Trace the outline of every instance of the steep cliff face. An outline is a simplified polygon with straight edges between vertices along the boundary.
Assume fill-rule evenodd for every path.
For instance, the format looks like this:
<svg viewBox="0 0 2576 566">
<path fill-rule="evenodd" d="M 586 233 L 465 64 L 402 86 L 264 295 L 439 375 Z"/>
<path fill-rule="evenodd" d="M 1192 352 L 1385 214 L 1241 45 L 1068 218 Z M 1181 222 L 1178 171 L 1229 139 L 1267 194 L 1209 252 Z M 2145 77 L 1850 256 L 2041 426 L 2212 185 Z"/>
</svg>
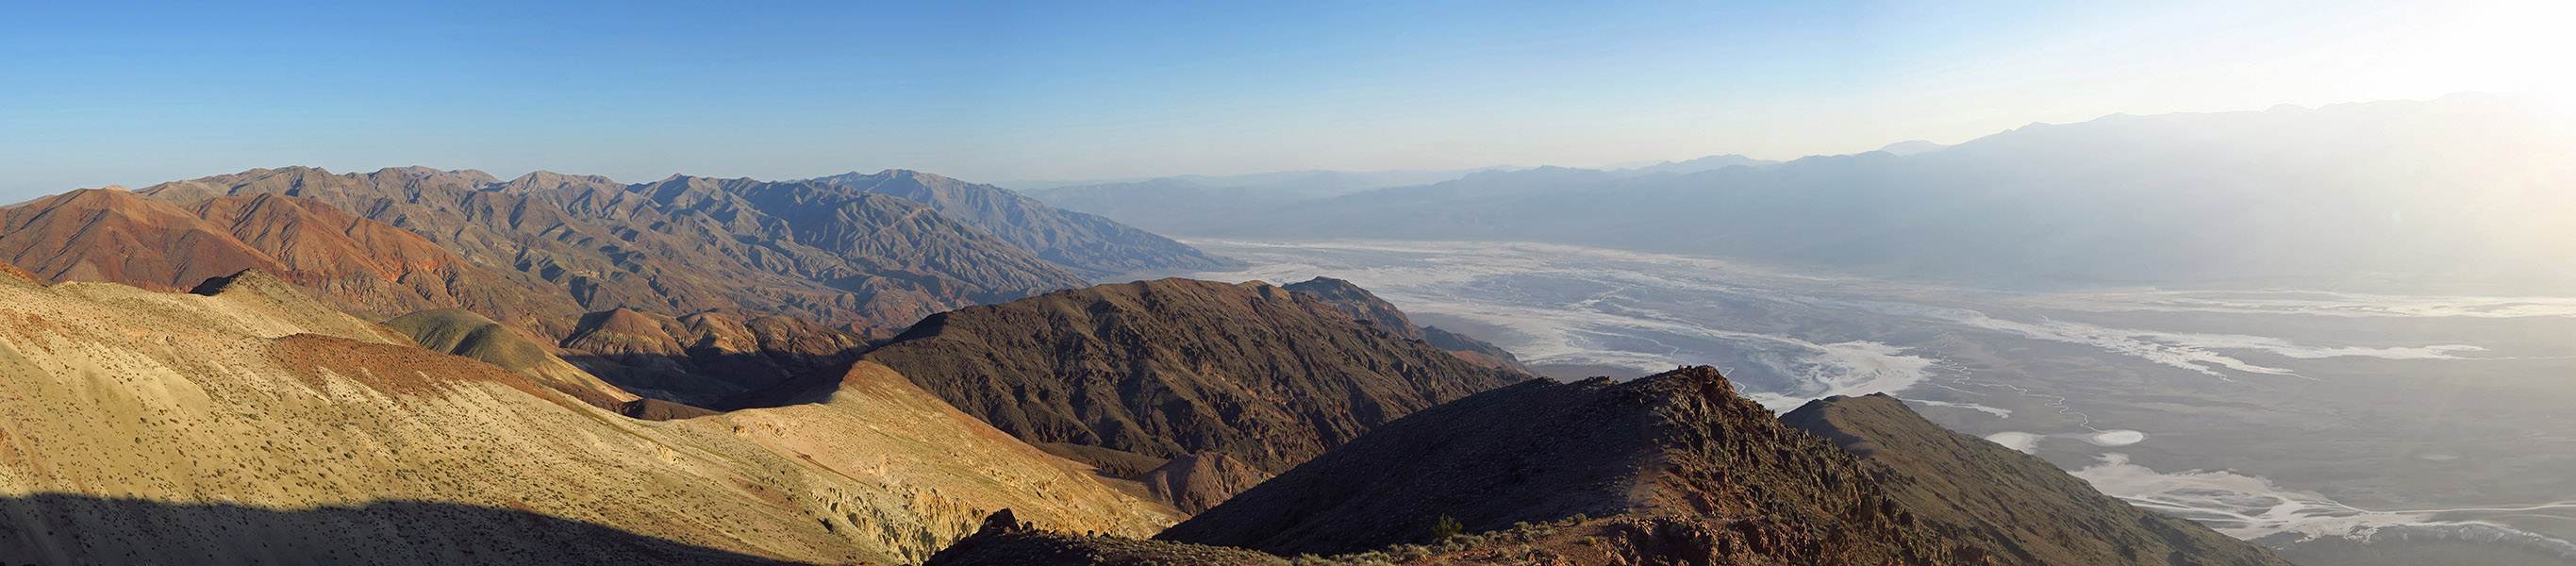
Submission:
<svg viewBox="0 0 2576 566">
<path fill-rule="evenodd" d="M 1858 456 L 1882 488 L 1945 539 L 1971 545 L 2011 563 L 2034 564 L 2286 566 L 2287 562 L 2260 548 L 2184 519 L 2149 512 L 2104 494 L 2045 461 L 1981 439 L 1949 431 L 1921 418 L 1895 397 L 1875 394 L 1858 397 L 1839 396 L 1811 402 L 1781 417 L 1785 424 L 1820 436 Z"/>
<path fill-rule="evenodd" d="M 988 513 L 1006 507 L 1047 528 L 1147 535 L 1178 517 L 1168 508 L 1104 487 L 1087 467 L 1047 455 L 967 416 L 880 366 L 859 367 L 788 406 L 657 422 L 628 419 L 546 386 L 528 373 L 416 346 L 414 339 L 315 302 L 279 278 L 253 271 L 214 280 L 193 294 L 152 292 L 116 284 L 73 282 L 44 287 L 17 277 L 0 277 L 0 394 L 0 514 L 0 555 L 41 563 L 315 563 L 390 562 L 616 563 L 917 562 L 966 534 Z M 510 362 L 526 349 L 492 345 L 461 322 L 418 321 L 425 341 Z"/>
<path fill-rule="evenodd" d="M 1165 459 L 1200 453 L 1221 453 L 1265 471 L 1280 472 L 1404 414 L 1521 379 L 1516 373 L 1471 365 L 1421 342 L 1400 339 L 1366 328 L 1324 303 L 1274 286 L 1167 279 L 1058 292 L 1003 304 L 972 307 L 933 316 L 864 358 L 893 367 L 954 404 L 1029 442 L 1089 445 Z"/>
</svg>

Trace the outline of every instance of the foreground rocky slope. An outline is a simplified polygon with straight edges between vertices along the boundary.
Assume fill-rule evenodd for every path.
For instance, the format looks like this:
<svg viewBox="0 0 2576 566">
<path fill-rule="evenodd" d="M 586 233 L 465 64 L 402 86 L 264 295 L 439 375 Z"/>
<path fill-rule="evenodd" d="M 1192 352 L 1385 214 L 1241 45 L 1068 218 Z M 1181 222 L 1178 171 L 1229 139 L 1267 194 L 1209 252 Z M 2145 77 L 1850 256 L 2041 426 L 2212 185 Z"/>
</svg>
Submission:
<svg viewBox="0 0 2576 566">
<path fill-rule="evenodd" d="M 1004 507 L 1051 529 L 1148 535 L 1176 518 L 1175 512 L 1095 482 L 1091 468 L 1047 455 L 955 410 L 884 367 L 864 363 L 787 406 L 657 422 L 623 418 L 496 365 L 416 347 L 411 338 L 312 301 L 281 280 L 251 271 L 194 294 L 150 292 L 121 285 L 73 282 L 46 287 L 13 275 L 0 275 L 0 514 L 0 556 L 38 563 L 190 563 L 507 562 L 511 563 L 916 562 L 975 529 L 982 517 Z M 469 336 L 444 345 L 473 353 Z"/>
<path fill-rule="evenodd" d="M 1989 554 L 2028 564 L 2158 565 L 2188 564 L 2287 565 L 2269 553 L 2185 519 L 2153 513 L 2101 493 L 2045 461 L 1978 438 L 1949 431 L 1921 418 L 1893 396 L 1877 394 L 1858 397 L 1838 396 L 1811 402 L 1781 417 L 1782 423 L 1823 437 L 1859 457 L 1883 489 L 1947 540 L 1976 546 Z"/>
<path fill-rule="evenodd" d="M 1996 447 L 1940 430 L 1888 399 L 1851 410 L 1829 401 L 1795 419 L 1842 423 L 1867 440 L 1851 445 L 1875 451 L 1864 457 L 1784 423 L 1742 396 L 1712 368 L 1698 366 L 1620 384 L 1601 378 L 1573 383 L 1530 381 L 1416 413 L 1264 483 L 1157 536 L 1170 541 L 1256 549 L 1280 555 L 1376 552 L 1368 558 L 1407 563 L 1712 564 L 2285 564 L 2267 551 L 2181 520 L 2156 517 L 2111 501 L 2059 470 L 1996 457 Z M 1013 543 L 972 540 L 986 557 L 1051 552 L 1106 544 L 1089 538 L 1045 542 L 1022 536 Z"/>
<path fill-rule="evenodd" d="M 1257 282 L 1237 285 L 1176 278 L 1063 291 L 1003 304 L 972 307 L 933 316 L 863 358 L 892 367 L 961 408 L 1029 442 L 1085 445 L 1167 459 L 1201 453 L 1221 453 L 1268 472 L 1282 471 L 1405 414 L 1524 378 L 1518 373 L 1473 365 L 1421 342 L 1396 338 L 1371 330 L 1316 299 Z"/>
</svg>

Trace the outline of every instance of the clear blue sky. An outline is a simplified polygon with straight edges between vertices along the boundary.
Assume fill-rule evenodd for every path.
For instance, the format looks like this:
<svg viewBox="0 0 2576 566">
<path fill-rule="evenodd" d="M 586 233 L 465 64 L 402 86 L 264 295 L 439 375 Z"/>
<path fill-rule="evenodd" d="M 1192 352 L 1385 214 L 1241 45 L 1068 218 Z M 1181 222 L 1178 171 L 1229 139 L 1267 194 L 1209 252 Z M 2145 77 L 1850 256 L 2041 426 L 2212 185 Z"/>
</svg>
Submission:
<svg viewBox="0 0 2576 566">
<path fill-rule="evenodd" d="M 1735 152 L 1777 158 L 1858 151 L 1909 138 L 1953 142 L 2035 121 L 2077 121 L 2113 112 L 2201 111 L 2564 86 L 2521 75 L 2564 76 L 2563 50 L 2544 58 L 2511 54 L 2572 46 L 2554 38 L 2567 23 L 2560 2 L 2247 1 L 2115 2 L 1643 2 L 1610 4 L 1551 2 L 594 3 L 137 3 L 0 1 L 0 203 L 83 186 L 132 185 L 291 164 L 345 171 L 407 165 L 483 169 L 505 177 L 540 169 L 644 181 L 675 173 L 782 178 L 905 167 L 986 181 L 1326 169 L 1462 168 L 1501 164 L 1585 166 Z"/>
</svg>

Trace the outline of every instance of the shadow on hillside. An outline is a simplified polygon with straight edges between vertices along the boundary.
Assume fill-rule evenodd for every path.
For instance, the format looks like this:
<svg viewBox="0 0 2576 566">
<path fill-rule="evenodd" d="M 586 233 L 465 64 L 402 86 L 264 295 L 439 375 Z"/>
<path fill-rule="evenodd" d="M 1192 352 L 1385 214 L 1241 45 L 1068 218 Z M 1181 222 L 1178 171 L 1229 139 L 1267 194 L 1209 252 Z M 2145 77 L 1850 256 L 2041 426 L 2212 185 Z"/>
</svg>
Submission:
<svg viewBox="0 0 2576 566">
<path fill-rule="evenodd" d="M 628 532 L 611 527 L 512 510 L 432 502 L 384 501 L 357 507 L 325 507 L 306 510 L 277 510 L 226 504 L 182 504 L 64 494 L 0 498 L 0 565 L 126 563 L 203 564 L 492 563 L 527 564 L 794 564 Z"/>
<path fill-rule="evenodd" d="M 639 396 L 717 410 L 757 407 L 759 403 L 742 403 L 738 397 L 791 382 L 836 380 L 867 348 L 858 346 L 828 356 L 774 351 L 739 353 L 699 353 L 687 356 L 646 354 L 599 355 L 569 354 L 560 357 L 608 383 Z"/>
</svg>

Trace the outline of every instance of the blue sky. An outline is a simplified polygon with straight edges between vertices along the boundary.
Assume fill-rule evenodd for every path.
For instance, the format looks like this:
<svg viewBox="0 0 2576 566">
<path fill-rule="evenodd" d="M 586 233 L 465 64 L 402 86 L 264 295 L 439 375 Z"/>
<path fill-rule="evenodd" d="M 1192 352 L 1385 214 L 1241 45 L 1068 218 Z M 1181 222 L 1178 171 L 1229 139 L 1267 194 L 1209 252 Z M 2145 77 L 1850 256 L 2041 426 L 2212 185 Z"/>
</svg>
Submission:
<svg viewBox="0 0 2576 566">
<path fill-rule="evenodd" d="M 1954 142 L 2032 122 L 2077 121 L 2115 112 L 2207 111 L 2565 86 L 2560 34 L 2570 11 L 2542 1 L 1823 2 L 993 3 L 457 3 L 131 4 L 0 1 L 0 203 L 78 187 L 153 182 L 293 164 L 359 171 L 402 165 L 483 169 L 505 177 L 540 169 L 644 181 L 675 173 L 782 178 L 909 167 L 975 180 L 1101 178 L 1315 169 L 1467 168 L 1501 164 L 1586 166 L 1736 152 L 1774 158 L 1859 151 L 1907 138 Z"/>
</svg>

